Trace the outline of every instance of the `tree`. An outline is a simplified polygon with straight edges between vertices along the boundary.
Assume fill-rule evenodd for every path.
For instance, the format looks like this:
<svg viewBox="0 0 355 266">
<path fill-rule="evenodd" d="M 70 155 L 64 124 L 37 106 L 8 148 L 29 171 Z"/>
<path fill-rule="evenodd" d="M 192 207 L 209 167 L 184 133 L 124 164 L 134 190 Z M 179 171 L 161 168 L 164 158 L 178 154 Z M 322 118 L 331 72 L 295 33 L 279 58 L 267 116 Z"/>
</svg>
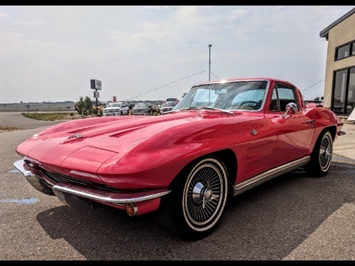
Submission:
<svg viewBox="0 0 355 266">
<path fill-rule="evenodd" d="M 85 99 L 81 96 L 78 102 L 76 102 L 75 107 L 75 108 L 80 115 L 85 115 L 92 114 L 93 106 L 92 102 L 90 98 L 91 97 L 86 96 Z"/>
<path fill-rule="evenodd" d="M 90 115 L 92 114 L 93 106 L 91 99 L 87 96 L 86 95 L 84 102 L 85 100 L 85 108 Z"/>
</svg>

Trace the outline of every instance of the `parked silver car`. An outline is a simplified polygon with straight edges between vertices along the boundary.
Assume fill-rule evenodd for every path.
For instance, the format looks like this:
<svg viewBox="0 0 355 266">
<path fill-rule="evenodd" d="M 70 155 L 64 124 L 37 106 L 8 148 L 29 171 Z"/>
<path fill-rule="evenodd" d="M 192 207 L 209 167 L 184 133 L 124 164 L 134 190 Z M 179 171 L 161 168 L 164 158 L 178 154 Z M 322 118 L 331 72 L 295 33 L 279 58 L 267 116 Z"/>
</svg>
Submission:
<svg viewBox="0 0 355 266">
<path fill-rule="evenodd" d="M 140 103 L 136 103 L 133 108 L 133 115 L 152 115 L 156 112 L 159 111 L 158 105 L 147 102 L 138 102 Z"/>
<path fill-rule="evenodd" d="M 162 114 L 170 111 L 176 106 L 177 102 L 175 101 L 168 101 L 164 102 L 161 106 L 160 111 Z"/>
</svg>

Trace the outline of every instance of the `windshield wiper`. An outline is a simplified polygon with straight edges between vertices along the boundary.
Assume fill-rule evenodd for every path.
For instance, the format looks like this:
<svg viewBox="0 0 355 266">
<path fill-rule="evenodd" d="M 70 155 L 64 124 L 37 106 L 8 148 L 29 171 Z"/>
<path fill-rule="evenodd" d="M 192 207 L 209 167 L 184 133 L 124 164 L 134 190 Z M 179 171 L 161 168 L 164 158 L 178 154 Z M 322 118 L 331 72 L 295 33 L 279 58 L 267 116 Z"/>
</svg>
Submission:
<svg viewBox="0 0 355 266">
<path fill-rule="evenodd" d="M 230 111 L 218 108 L 207 106 L 199 106 L 195 107 L 190 107 L 179 109 L 180 110 L 194 110 L 201 109 L 216 110 L 227 113 L 231 115 L 234 115 L 234 113 Z M 177 109 L 176 111 L 178 111 Z"/>
</svg>

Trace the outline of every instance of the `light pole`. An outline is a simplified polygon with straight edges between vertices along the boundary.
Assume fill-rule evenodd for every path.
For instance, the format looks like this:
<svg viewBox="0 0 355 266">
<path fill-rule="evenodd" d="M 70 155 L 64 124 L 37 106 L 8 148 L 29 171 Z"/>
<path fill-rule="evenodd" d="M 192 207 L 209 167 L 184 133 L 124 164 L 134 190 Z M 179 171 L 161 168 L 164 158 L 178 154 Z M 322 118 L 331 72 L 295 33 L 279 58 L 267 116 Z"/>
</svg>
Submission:
<svg viewBox="0 0 355 266">
<path fill-rule="evenodd" d="M 209 44 L 209 80 L 210 82 L 211 68 L 211 50 L 212 44 Z"/>
<path fill-rule="evenodd" d="M 211 67 L 211 49 L 212 45 L 210 43 L 209 46 L 209 80 L 210 82 Z M 210 97 L 210 93 L 211 93 L 209 89 L 209 107 L 211 104 Z"/>
</svg>

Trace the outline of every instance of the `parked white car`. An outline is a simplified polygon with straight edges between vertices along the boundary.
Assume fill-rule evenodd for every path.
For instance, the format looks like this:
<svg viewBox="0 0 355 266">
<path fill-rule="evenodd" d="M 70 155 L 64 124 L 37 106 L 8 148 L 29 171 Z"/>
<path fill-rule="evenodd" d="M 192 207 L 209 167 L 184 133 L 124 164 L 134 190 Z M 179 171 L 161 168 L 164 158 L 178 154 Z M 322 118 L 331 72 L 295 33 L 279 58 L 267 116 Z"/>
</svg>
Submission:
<svg viewBox="0 0 355 266">
<path fill-rule="evenodd" d="M 103 110 L 103 116 L 111 116 L 124 115 L 128 115 L 129 109 L 129 104 L 125 102 L 114 102 L 112 103 L 108 103 L 106 107 Z"/>
</svg>

